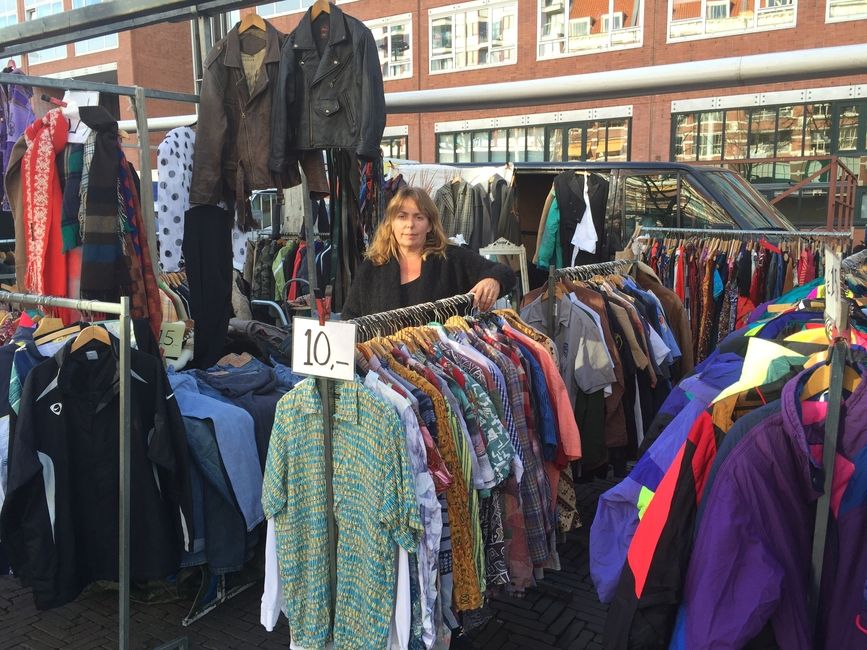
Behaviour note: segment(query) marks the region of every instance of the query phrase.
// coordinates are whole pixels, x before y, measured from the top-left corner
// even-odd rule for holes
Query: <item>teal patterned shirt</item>
[[[359,383],[337,382],[333,431],[333,483],[336,524],[338,532],[336,609],[333,636],[336,650],[376,650],[386,648],[390,622],[394,608],[396,544],[413,553],[417,549],[422,528],[415,496],[413,474],[407,458],[405,434],[394,408]],[[321,400],[315,379],[307,378],[279,401],[268,452],[262,498],[266,517],[274,517],[281,582],[293,643],[309,650],[321,650],[331,638],[325,467]]]

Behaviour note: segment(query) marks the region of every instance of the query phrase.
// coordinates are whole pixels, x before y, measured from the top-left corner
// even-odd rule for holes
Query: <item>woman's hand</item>
[[[482,311],[487,311],[492,307],[500,295],[501,287],[498,281],[492,278],[486,278],[477,283],[470,291],[474,296],[474,304]]]

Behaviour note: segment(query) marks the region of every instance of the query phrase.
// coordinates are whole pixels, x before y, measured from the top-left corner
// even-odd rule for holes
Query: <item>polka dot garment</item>
[[[178,271],[183,265],[182,247],[184,228],[184,214],[190,208],[189,198],[196,133],[191,127],[181,127],[170,130],[158,148],[157,167],[158,171],[157,206],[157,236],[159,245],[160,265],[163,272]],[[233,267],[239,270],[243,269],[246,253],[246,237],[234,226],[233,231]]]

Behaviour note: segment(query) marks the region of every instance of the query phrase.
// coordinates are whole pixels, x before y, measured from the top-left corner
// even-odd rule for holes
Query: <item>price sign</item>
[[[848,325],[847,321],[848,311],[845,305],[845,300],[841,292],[841,254],[831,247],[825,247],[825,322],[827,334],[832,338],[845,330]]]
[[[160,340],[159,344],[164,353],[167,358],[177,359],[182,355],[183,339],[185,331],[185,324],[182,320],[176,322],[165,322],[161,324],[160,333]]]
[[[320,325],[318,319],[295,317],[293,321],[292,370],[298,374],[350,381],[354,379],[355,370],[355,350],[356,324],[337,321],[326,321],[324,325]]]

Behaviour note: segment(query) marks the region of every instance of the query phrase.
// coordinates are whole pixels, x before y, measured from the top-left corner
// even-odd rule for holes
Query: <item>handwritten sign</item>
[[[848,312],[841,288],[841,254],[832,247],[825,247],[825,273],[824,277],[825,285],[825,320],[826,330],[831,339],[847,329]]]
[[[183,342],[185,330],[185,324],[182,320],[175,322],[165,322],[161,324],[159,345],[167,358],[177,359],[181,356],[183,347]]]
[[[297,317],[293,321],[292,370],[298,374],[342,380],[353,380],[355,372],[355,352],[356,324],[337,321],[326,321],[324,325],[320,325],[317,319]]]

